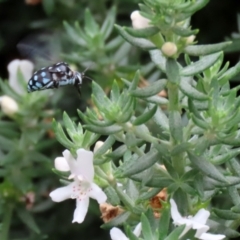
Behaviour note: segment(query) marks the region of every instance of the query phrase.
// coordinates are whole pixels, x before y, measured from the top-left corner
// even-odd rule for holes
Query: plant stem
[[[6,204],[4,210],[4,212],[2,224],[0,235],[0,239],[3,240],[8,240],[9,229],[10,227],[12,215],[13,209],[13,205],[9,204]]]
[[[168,108],[170,115],[171,113],[172,112],[179,112],[180,107],[179,104],[179,91],[177,83],[174,83],[169,81],[167,85],[168,89],[169,104]],[[180,176],[184,174],[184,168],[185,162],[183,156],[183,154],[178,154],[180,155],[174,156],[173,155],[172,160],[173,166],[177,172]],[[170,139],[172,146],[172,148],[179,144],[179,142],[171,135],[171,139]],[[175,126],[170,126],[170,128],[173,127]]]

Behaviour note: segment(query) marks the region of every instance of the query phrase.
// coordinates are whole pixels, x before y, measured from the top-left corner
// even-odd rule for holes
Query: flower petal
[[[180,214],[178,210],[177,206],[174,200],[172,199],[170,199],[171,209],[171,214],[172,218],[174,221],[174,223],[178,223],[181,222],[182,219],[184,219]]]
[[[94,173],[93,160],[93,152],[82,149],[78,149],[77,152],[78,157],[77,158],[77,174],[83,176],[87,181],[92,182],[93,182]]]
[[[197,213],[192,219],[192,220],[201,224],[206,224],[207,220],[209,217],[210,216],[210,212],[204,209],[200,209]]]
[[[72,186],[76,183],[73,183],[69,184],[70,185],[64,187],[58,188],[50,193],[49,196],[51,197],[52,201],[56,202],[60,202],[65,200],[71,198],[72,190]]]
[[[55,168],[60,171],[64,171],[62,172],[68,171],[70,170],[67,160],[63,157],[57,157],[56,159],[55,157],[54,165],[55,163]]]
[[[225,235],[218,234],[204,233],[199,237],[198,238],[198,239],[205,240],[221,240],[225,238]]]
[[[62,153],[68,164],[71,172],[72,173],[74,174],[76,171],[77,167],[77,163],[75,159],[73,157],[69,150],[64,150],[66,151],[62,151],[64,152]]]
[[[118,228],[115,227],[110,230],[110,235],[112,240],[129,240],[129,238],[127,238],[125,234]]]
[[[84,221],[86,214],[88,210],[89,203],[89,199],[87,196],[86,198],[80,201],[77,201],[77,205],[75,210],[74,213],[73,222],[72,220],[73,224],[75,222],[82,223]]]
[[[90,197],[98,201],[99,204],[106,202],[107,198],[106,194],[103,191],[99,186],[94,183],[92,183],[91,186],[91,191],[89,193],[89,197]]]
[[[133,232],[137,237],[139,237],[141,233],[142,229],[142,225],[141,222],[137,224]]]

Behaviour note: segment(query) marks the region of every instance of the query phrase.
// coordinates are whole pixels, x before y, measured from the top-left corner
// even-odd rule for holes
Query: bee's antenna
[[[86,68],[82,73],[83,78],[93,81],[94,80],[89,77],[84,74],[88,71],[87,70],[92,66],[92,64]]]

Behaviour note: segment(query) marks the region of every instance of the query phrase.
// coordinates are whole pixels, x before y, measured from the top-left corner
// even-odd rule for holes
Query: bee
[[[84,78],[91,80],[93,80],[92,79],[84,75],[87,69],[83,72],[82,73],[75,71],[71,70],[68,64],[64,62],[60,62],[50,66],[42,68],[39,70],[35,72],[28,82],[27,90],[30,92],[42,90],[55,88],[62,87],[68,85],[72,85],[76,87],[76,88],[80,95],[82,91],[80,91],[82,83]]]

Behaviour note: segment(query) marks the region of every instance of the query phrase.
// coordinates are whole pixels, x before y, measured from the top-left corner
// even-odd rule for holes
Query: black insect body
[[[56,88],[61,87],[67,85],[74,85],[77,89],[80,94],[80,88],[82,84],[83,79],[86,78],[91,80],[90,78],[84,75],[86,71],[86,70],[82,73],[76,71],[72,71],[67,63],[63,62],[59,62],[48,67],[43,68],[35,72],[33,76],[31,78],[28,83],[28,92],[30,92],[48,89]]]

